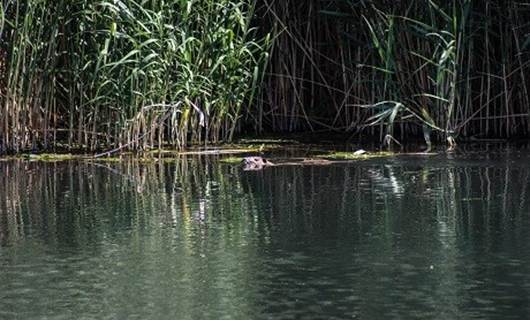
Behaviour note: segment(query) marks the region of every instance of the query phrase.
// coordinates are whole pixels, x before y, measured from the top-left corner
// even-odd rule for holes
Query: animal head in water
[[[254,156],[252,157],[245,157],[242,162],[244,167],[244,170],[247,171],[256,170],[260,170],[264,168],[266,166],[270,166],[274,164],[268,160],[258,156]]]

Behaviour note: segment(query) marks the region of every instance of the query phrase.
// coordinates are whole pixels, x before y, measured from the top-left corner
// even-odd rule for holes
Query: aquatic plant
[[[66,141],[68,147],[89,150],[119,146],[131,149],[144,149],[165,144],[182,147],[189,143],[215,142],[232,138],[241,117],[245,116],[262,78],[262,68],[267,56],[267,34],[256,36],[256,29],[251,25],[255,4],[253,0],[148,1],[144,0],[61,1],[23,1],[9,0],[3,2],[0,29],[0,152],[54,147],[58,141]]]
[[[262,130],[285,131],[313,130],[346,131],[366,136],[393,137],[399,140],[409,137],[426,137],[453,143],[455,137],[486,136],[505,137],[528,136],[530,125],[530,99],[528,81],[530,54],[530,7],[522,1],[472,1],[468,0],[430,1],[276,1],[264,0],[267,9],[269,28],[278,31],[273,47],[259,120]]]
[[[0,6],[0,152],[18,152],[35,149],[140,150],[155,148],[183,148],[190,144],[204,144],[231,140],[237,132],[269,132],[331,131],[376,137],[388,142],[423,136],[427,143],[447,140],[452,147],[455,139],[470,137],[508,138],[526,136],[530,133],[530,98],[528,80],[530,64],[530,7],[519,0],[375,1],[168,0],[162,1],[134,0],[58,0],[27,1],[3,0]]]

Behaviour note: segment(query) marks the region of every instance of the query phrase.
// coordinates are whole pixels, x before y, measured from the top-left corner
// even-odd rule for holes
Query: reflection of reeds
[[[101,232],[111,234],[123,229],[143,230],[156,220],[165,225],[194,225],[206,223],[212,215],[221,211],[230,212],[238,202],[242,209],[250,210],[254,207],[238,198],[242,195],[241,185],[234,176],[223,170],[229,168],[218,163],[214,165],[202,157],[190,159],[183,157],[173,162],[164,162],[140,163],[135,161],[114,163],[73,162],[42,163],[17,161],[0,163],[2,174],[0,179],[2,183],[0,191],[0,234],[3,241],[15,241],[26,236],[43,236],[51,242],[57,242],[56,236],[71,236],[70,241],[82,243],[92,240],[91,237],[99,237]],[[234,223],[239,223],[236,210],[233,217],[226,217]]]
[[[107,164],[87,162],[68,162],[46,163],[15,161],[0,163],[0,237],[3,243],[16,242],[28,236],[41,238],[52,243],[68,242],[80,245],[126,230],[141,232],[158,228],[157,224],[178,229],[193,238],[199,229],[207,237],[210,224],[220,224],[227,228],[227,237],[257,236],[268,242],[273,234],[280,236],[302,234],[308,235],[353,233],[362,238],[365,233],[383,228],[391,239],[399,221],[418,218],[428,225],[435,219],[443,232],[455,236],[460,232],[468,232],[477,225],[486,230],[521,220],[523,213],[530,207],[527,197],[530,172],[527,166],[486,166],[429,168],[428,162],[421,170],[394,164],[347,166],[278,166],[255,172],[244,172],[237,166],[221,164],[212,157],[197,156],[188,158],[184,157],[172,162],[163,161],[144,163],[133,161]]]

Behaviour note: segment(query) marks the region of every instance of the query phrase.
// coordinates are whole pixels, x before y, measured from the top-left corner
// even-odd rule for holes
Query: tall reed
[[[334,131],[355,133],[393,141],[422,136],[439,141],[478,137],[510,138],[528,136],[530,132],[530,90],[528,77],[530,65],[530,7],[523,1],[420,0],[412,1],[231,0],[163,1],[133,0],[57,0],[27,1],[3,0],[0,10],[0,152],[59,147],[89,150],[116,148],[142,149],[169,145],[179,148],[192,144],[232,140],[235,133],[253,130],[257,132]]]
[[[368,135],[395,135],[399,138],[434,134],[435,138],[491,137],[508,138],[529,135],[530,99],[528,82],[530,50],[530,7],[522,1],[472,1],[468,0],[430,1],[279,1],[263,0],[268,23],[279,33],[273,47],[261,112],[260,129],[277,131],[320,130],[350,131]]]
[[[7,19],[2,19],[1,64],[3,72],[1,76],[0,143],[1,151],[20,151],[26,149],[46,148],[64,141],[68,147],[93,150],[103,147],[122,146],[138,149],[167,144],[182,147],[189,143],[215,142],[231,138],[237,128],[239,119],[246,113],[261,78],[267,49],[266,36],[256,37],[256,30],[251,24],[255,4],[253,0],[189,1],[106,0],[102,1],[61,0],[57,1],[11,1],[3,1],[2,15]]]

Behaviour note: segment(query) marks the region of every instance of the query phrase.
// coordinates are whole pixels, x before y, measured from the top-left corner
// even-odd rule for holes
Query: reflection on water
[[[525,153],[498,156],[481,153],[469,156],[442,156],[370,160],[349,165],[271,167],[261,171],[243,172],[240,167],[221,164],[209,158],[184,158],[175,162],[98,164],[86,162],[0,162],[0,319],[77,318],[82,319],[323,319],[344,318],[527,319],[530,311],[530,213],[529,192],[530,156]]]

